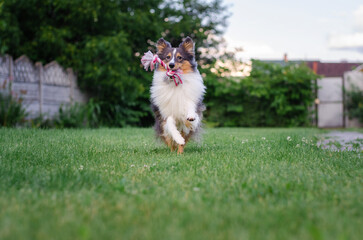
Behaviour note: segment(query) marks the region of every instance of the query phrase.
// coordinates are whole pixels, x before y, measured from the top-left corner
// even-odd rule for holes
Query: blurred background
[[[360,1],[314,1],[294,2],[282,0],[273,1],[191,0],[102,0],[0,0],[0,126],[58,127],[120,127],[133,126],[148,127],[153,125],[153,117],[150,108],[149,91],[153,74],[141,68],[140,60],[145,51],[155,51],[155,43],[161,36],[176,46],[188,35],[196,42],[196,58],[207,88],[205,122],[209,127],[254,127],[263,126],[276,127],[309,126],[342,128],[347,127],[362,127],[363,119],[363,5]]]

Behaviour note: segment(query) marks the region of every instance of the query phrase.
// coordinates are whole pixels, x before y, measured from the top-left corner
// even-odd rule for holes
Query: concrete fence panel
[[[78,102],[79,103],[83,103],[87,102],[87,97],[79,89],[77,85],[77,77],[70,68],[66,70],[55,61],[52,62],[44,66],[39,62],[34,65],[27,56],[22,56],[13,61],[11,57],[7,55],[0,57],[0,85],[3,92],[7,92],[22,100],[24,106],[29,114],[29,118],[34,118],[43,115],[44,117],[51,118],[55,116],[62,105],[67,105]]]

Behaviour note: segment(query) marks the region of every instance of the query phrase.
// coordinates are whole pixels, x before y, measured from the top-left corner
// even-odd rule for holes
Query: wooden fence
[[[14,96],[23,100],[23,105],[29,114],[29,118],[34,118],[39,116],[40,114],[47,118],[52,118],[57,114],[60,106],[72,104],[77,102],[82,103],[88,102],[85,94],[82,94],[77,85],[77,78],[72,69],[70,68],[65,70],[55,61],[52,62],[44,66],[39,62],[34,64],[24,55],[13,61],[12,57],[8,55],[0,56],[0,91],[7,93],[11,93]]]

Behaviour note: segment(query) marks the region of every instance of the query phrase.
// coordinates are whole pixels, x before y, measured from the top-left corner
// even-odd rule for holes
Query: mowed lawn
[[[198,239],[363,239],[363,152],[333,152],[315,147],[315,136],[321,132],[315,129],[250,129],[238,128],[206,129],[203,143],[187,145],[184,155],[179,156],[155,141],[152,129],[124,129],[64,130],[0,129],[0,239]]]

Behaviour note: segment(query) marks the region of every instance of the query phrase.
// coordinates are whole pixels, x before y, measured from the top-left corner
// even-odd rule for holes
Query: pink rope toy
[[[141,59],[141,62],[144,67],[145,70],[147,71],[150,66],[150,71],[154,70],[154,66],[157,62],[167,70],[166,73],[167,76],[173,79],[176,86],[178,86],[179,82],[180,84],[184,84],[183,83],[179,75],[181,72],[179,69],[176,71],[171,70],[158,56],[157,54],[153,55],[151,51],[147,51]]]

